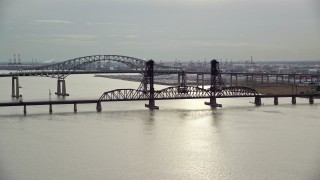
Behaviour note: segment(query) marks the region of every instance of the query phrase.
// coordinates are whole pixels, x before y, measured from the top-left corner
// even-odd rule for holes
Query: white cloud
[[[111,25],[114,23],[106,22],[86,22],[85,24],[90,26],[95,25]]]
[[[35,20],[34,23],[39,24],[44,24],[42,23],[47,24],[51,23],[54,24],[75,24],[73,22],[64,20]]]
[[[75,41],[89,41],[96,40],[98,36],[96,35],[80,34],[63,34],[61,35],[53,35],[52,37],[54,38],[66,40]]]

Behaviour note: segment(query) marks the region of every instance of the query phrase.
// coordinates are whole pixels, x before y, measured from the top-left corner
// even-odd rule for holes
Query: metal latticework
[[[212,60],[211,63],[211,84],[210,88],[211,96],[214,96],[219,92],[225,87],[225,85],[222,79],[220,72],[219,66],[219,62],[216,60]]]
[[[154,62],[155,61],[151,60],[147,62],[145,62],[145,66],[144,66],[145,68],[143,72],[143,77],[140,84],[138,88],[138,90],[140,90],[146,93],[146,92],[150,91],[150,88],[151,80],[153,85],[154,75]]]
[[[134,70],[138,70],[139,71],[143,74],[146,68],[145,66],[147,61],[140,59],[132,57],[117,55],[91,55],[93,56],[89,56],[81,57],[77,58],[54,64],[42,66],[35,67],[21,70],[18,71],[17,74],[22,75],[39,76],[43,76],[56,78],[63,79],[67,77],[70,73],[78,70],[82,67],[91,63],[102,61],[110,61],[117,62],[128,65],[130,67]],[[158,71],[169,70],[179,70],[179,69],[172,67],[167,66],[155,65],[154,69]]]
[[[187,99],[208,98],[212,97],[209,90],[200,88],[199,87],[189,86],[181,87],[183,86],[176,86],[174,87],[170,87],[160,90],[154,92],[154,100],[175,99]],[[101,101],[119,101],[140,100],[150,100],[150,94],[145,92],[146,91],[131,89],[117,89],[110,91],[106,92],[98,99]],[[237,86],[235,87],[225,87],[214,97],[255,97],[259,95],[255,90],[247,87]]]
[[[163,89],[158,91],[154,91],[154,100],[173,99],[183,99],[202,98],[206,98],[210,97],[210,93],[208,90],[197,87],[190,86],[180,87],[182,86],[177,86],[175,87],[171,87]],[[149,93],[145,93],[144,91],[131,89],[117,89],[115,90],[109,91],[104,93],[99,99],[101,101],[117,101],[136,100],[148,100],[151,98]]]
[[[175,99],[187,99],[206,98],[210,98],[210,102],[209,105],[217,105],[215,98],[218,97],[254,97],[259,95],[255,90],[250,88],[241,86],[227,87],[225,86],[220,74],[219,63],[215,60],[211,60],[211,86],[209,89],[205,89],[198,87],[188,86],[184,83],[179,84],[178,86],[170,87],[161,90],[155,91],[153,87],[154,84],[153,79],[154,75],[154,71],[153,60],[149,60],[151,61],[146,62],[144,67],[145,67],[143,80],[137,90],[131,89],[119,89],[111,91],[106,92],[100,97],[99,101],[118,101],[141,100],[149,100],[149,105],[154,106],[154,100]]]
[[[117,89],[115,90],[109,91],[104,93],[99,99],[99,100],[104,101],[118,101],[135,100],[148,100],[150,95],[142,91],[133,89]]]
[[[217,93],[216,97],[222,96],[245,97],[249,97],[258,96],[259,94],[256,90],[248,87],[240,86],[233,86],[231,87],[224,87],[221,91]]]
[[[177,86],[175,87],[170,87],[163,89],[159,91],[156,91],[155,95],[155,99],[170,99],[195,98],[206,98],[210,96],[210,92],[208,90],[197,87],[191,86]]]

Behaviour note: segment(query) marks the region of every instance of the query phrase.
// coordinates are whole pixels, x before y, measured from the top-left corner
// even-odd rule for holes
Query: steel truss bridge
[[[158,91],[154,91],[154,100],[179,99],[189,99],[206,98],[210,98],[211,93],[210,90],[192,86],[176,86],[174,87],[169,87]],[[106,92],[98,99],[101,101],[116,101],[137,100],[149,100],[150,98],[149,94],[145,91],[133,89],[117,89],[110,91]],[[232,97],[251,97],[260,95],[254,90],[249,88],[244,87],[240,87],[226,87],[224,88],[216,94],[215,98]]]
[[[205,98],[209,98],[210,102],[205,103],[208,105],[216,107],[221,107],[221,104],[216,104],[216,98],[221,97],[257,97],[257,105],[259,102],[259,93],[255,90],[251,88],[247,87],[240,86],[236,86],[226,87],[222,79],[219,68],[219,62],[215,60],[211,60],[211,84],[210,88],[206,89],[195,86],[186,86],[185,72],[182,72],[182,75],[178,77],[179,84],[176,86],[170,87],[160,90],[154,90],[154,60],[150,60],[145,63],[145,70],[143,74],[143,78],[140,85],[137,89],[118,89],[106,92],[99,98],[99,101],[124,101],[143,100],[147,100],[150,102],[145,106],[151,109],[159,109],[155,104],[155,100],[176,99],[186,99]],[[261,104],[261,98],[260,101]]]
[[[211,100],[205,104],[215,107],[221,107],[221,104],[216,103],[216,98],[254,97],[255,99],[254,103],[257,105],[261,105],[261,97],[266,97],[265,95],[261,95],[254,89],[243,86],[226,86],[221,76],[219,66],[219,62],[215,60],[211,60],[210,83],[210,87],[207,89],[196,86],[188,86],[186,83],[186,72],[177,68],[155,64],[153,60],[147,61],[127,56],[111,55],[96,55],[92,56],[87,56],[73,59],[59,63],[50,65],[37,67],[30,69],[21,70],[15,73],[11,74],[12,78],[12,97],[19,97],[19,85],[18,76],[41,76],[58,78],[57,89],[56,95],[67,95],[65,85],[65,79],[68,75],[86,73],[78,70],[79,68],[91,63],[102,61],[113,61],[128,65],[132,69],[123,71],[123,73],[139,73],[143,75],[140,85],[135,89],[117,89],[110,91],[104,92],[100,98],[96,100],[97,102],[97,110],[101,108],[101,101],[125,101],[146,100],[150,102],[145,106],[151,109],[159,109],[155,104],[155,100],[176,99],[186,99],[207,98]],[[154,90],[154,76],[161,74],[178,74],[178,85],[160,90]],[[297,95],[290,95],[292,98],[292,103],[295,104]],[[278,103],[278,99],[276,99],[282,95],[273,95],[276,104]],[[313,103],[313,95],[308,95],[310,103]],[[117,73],[121,73],[121,71],[117,71]],[[290,96],[282,96],[286,98]],[[95,102],[95,100],[91,101],[89,102]]]

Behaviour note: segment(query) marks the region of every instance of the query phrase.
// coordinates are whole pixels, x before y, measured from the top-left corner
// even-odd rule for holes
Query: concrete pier
[[[178,75],[178,86],[186,86],[186,80],[187,82],[186,74],[183,70],[181,74],[180,72]],[[198,79],[197,80],[197,85],[198,83]],[[196,77],[198,78],[198,76]]]
[[[274,97],[274,105],[278,105],[278,97]]]
[[[230,78],[230,86],[234,85],[233,84],[233,75],[236,79],[235,85],[237,86],[238,84],[238,75],[236,74],[232,75],[231,73]]]
[[[291,102],[293,103],[291,104],[296,104],[296,98],[297,97],[293,96]]]
[[[101,101],[98,101],[96,107],[97,112],[101,112],[102,110]]]
[[[153,109],[158,110],[159,110],[159,107],[157,106],[155,106],[155,101],[153,100],[149,100],[149,104],[145,104],[145,107],[149,108],[151,110],[155,110]]]
[[[222,104],[218,104],[215,97],[210,97],[210,102],[205,102],[205,105],[208,105],[212,107],[222,107]]]
[[[255,99],[254,103],[255,103],[256,106],[261,106],[261,97],[260,96],[256,96]]]
[[[12,97],[20,98],[19,97],[20,94],[19,93],[19,76],[12,76]]]
[[[196,86],[199,87],[200,86],[199,81],[201,81],[201,86],[203,90],[204,88],[204,74],[197,74],[196,78],[197,76],[196,82]],[[200,77],[202,78],[199,78]]]
[[[78,104],[74,103],[74,111],[76,114],[77,110],[77,105]]]
[[[69,96],[68,92],[67,94],[66,91],[66,84],[64,79],[58,79],[57,82],[57,92],[54,94],[57,94],[59,96]]]
[[[52,104],[49,104],[49,113],[52,114]]]
[[[27,113],[26,105],[24,105],[24,112],[23,110],[25,116]]]
[[[309,104],[314,104],[314,98],[315,97],[311,96],[309,98]]]

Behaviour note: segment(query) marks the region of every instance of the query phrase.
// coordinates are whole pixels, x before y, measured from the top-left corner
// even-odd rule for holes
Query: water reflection
[[[222,110],[220,111],[216,109],[213,109],[211,112],[212,115],[210,116],[211,118],[212,126],[215,127],[219,127],[220,122],[222,119],[222,115],[223,111]]]
[[[142,113],[146,115],[144,117],[143,115],[144,123],[144,130],[147,135],[151,135],[155,127],[155,113],[157,113],[153,110],[148,111],[150,112]]]
[[[149,125],[153,125],[155,116],[155,111],[154,110],[150,110],[149,112],[149,116],[147,117],[149,117],[147,122],[148,122]]]

